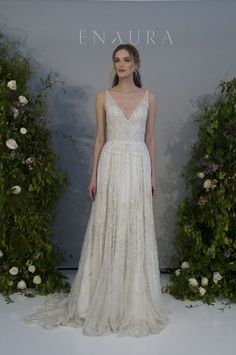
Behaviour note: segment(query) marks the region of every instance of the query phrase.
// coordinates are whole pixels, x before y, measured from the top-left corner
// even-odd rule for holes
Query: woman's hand
[[[153,197],[154,195],[157,190],[156,178],[157,177],[153,176],[151,178],[152,192]]]
[[[89,188],[88,186],[89,195],[92,201],[94,201],[96,196],[97,188],[97,184],[96,177],[93,177],[93,175],[90,181]]]

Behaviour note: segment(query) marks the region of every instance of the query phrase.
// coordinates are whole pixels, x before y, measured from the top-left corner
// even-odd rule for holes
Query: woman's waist
[[[144,140],[137,140],[111,139],[107,139],[103,147],[103,150],[107,150],[106,151],[111,149],[111,151],[121,151],[123,152],[128,150],[131,151],[147,151],[147,146]]]
[[[131,144],[144,144],[146,145],[145,141],[142,139],[107,139],[105,143],[106,145],[106,143],[111,144],[111,142],[114,142],[116,144],[122,144],[126,143]]]

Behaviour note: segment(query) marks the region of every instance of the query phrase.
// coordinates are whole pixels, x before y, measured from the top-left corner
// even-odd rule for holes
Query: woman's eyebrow
[[[126,56],[122,58],[129,58],[127,59],[131,58],[129,56]],[[115,57],[114,59],[121,59],[119,57]]]

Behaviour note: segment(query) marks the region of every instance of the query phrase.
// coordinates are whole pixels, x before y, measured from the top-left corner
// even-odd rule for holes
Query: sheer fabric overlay
[[[92,205],[77,272],[69,294],[63,293],[56,293],[49,295],[43,305],[33,313],[24,318],[25,324],[36,324],[48,330],[53,329],[60,325],[77,328],[81,327],[83,335],[98,336],[115,333],[119,336],[144,336],[158,333],[165,328],[170,321],[171,312],[165,306],[161,290],[157,243],[155,233],[151,187],[151,168],[149,152],[144,140],[149,103],[147,90],[128,120],[124,115],[108,90],[105,90],[106,96],[106,142],[103,147],[99,159],[97,171],[97,193]]]

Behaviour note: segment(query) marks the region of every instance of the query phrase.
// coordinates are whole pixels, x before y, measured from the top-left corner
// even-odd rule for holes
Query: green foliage
[[[179,206],[177,214],[176,233],[174,243],[177,253],[172,259],[175,265],[181,265],[171,276],[168,291],[179,299],[201,300],[208,303],[218,298],[226,298],[235,303],[236,298],[236,163],[236,77],[229,82],[221,81],[218,87],[220,91],[214,103],[205,102],[199,106],[199,111],[194,121],[199,125],[198,139],[192,148],[190,161],[184,168],[183,176],[187,187],[190,191]]]
[[[50,240],[56,203],[67,185],[67,174],[58,168],[58,156],[52,151],[50,134],[46,126],[46,107],[44,100],[46,89],[52,87],[53,83],[52,76],[48,76],[46,80],[41,79],[42,87],[37,94],[30,92],[27,87],[27,83],[31,75],[30,65],[26,58],[13,51],[14,45],[10,42],[3,44],[3,35],[0,34],[0,128],[1,135],[0,150],[1,155],[0,166],[0,221],[1,225],[0,234],[0,291],[9,301],[9,295],[17,291],[21,292],[30,297],[35,293],[44,294],[62,290],[67,292],[71,285],[66,281],[66,277],[58,271],[57,266],[64,258],[59,250]],[[31,289],[33,293],[27,293]]]

